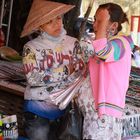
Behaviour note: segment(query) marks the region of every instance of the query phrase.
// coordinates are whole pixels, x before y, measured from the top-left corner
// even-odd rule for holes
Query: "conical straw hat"
[[[22,34],[21,32],[21,37],[23,37],[32,33],[37,30],[38,30],[38,28],[42,25],[46,23],[52,19],[60,15],[63,15],[64,14],[74,7],[73,5],[69,5],[61,3],[55,2],[44,0],[34,0],[32,5],[26,22],[23,29]]]

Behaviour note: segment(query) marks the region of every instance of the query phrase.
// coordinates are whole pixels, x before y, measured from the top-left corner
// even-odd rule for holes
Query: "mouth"
[[[61,33],[61,29],[58,29],[54,31],[57,33]]]
[[[54,35],[57,37],[61,34],[61,30],[59,29],[58,29],[54,31]]]

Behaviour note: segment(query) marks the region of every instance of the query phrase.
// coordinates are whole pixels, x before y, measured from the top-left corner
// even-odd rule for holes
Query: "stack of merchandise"
[[[23,72],[23,67],[21,62],[12,62],[1,60],[0,61],[0,79],[3,80],[13,82],[20,85],[24,86],[26,85],[25,76]]]
[[[0,47],[0,78],[1,82],[3,80],[13,82],[17,82],[17,84],[19,84],[23,82],[24,81],[25,83],[25,77],[23,73],[22,58],[17,51],[9,47],[3,46],[4,47]]]
[[[140,68],[134,67],[132,67],[130,77],[130,81],[129,88],[127,93],[126,102],[135,106],[140,107]]]
[[[122,136],[123,140],[136,139],[140,139],[140,68],[134,67],[132,67],[130,77],[130,82],[128,91],[126,97],[126,104],[123,120],[122,119],[123,129],[122,127],[123,131]]]

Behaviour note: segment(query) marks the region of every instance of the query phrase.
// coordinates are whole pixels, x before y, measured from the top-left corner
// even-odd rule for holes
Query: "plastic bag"
[[[59,92],[52,94],[50,96],[51,101],[56,105],[58,105],[60,110],[62,110],[66,108],[67,106],[78,92],[80,86],[82,82],[85,78],[84,76],[81,76],[77,78],[73,84],[68,87],[67,88],[67,89],[59,91]]]

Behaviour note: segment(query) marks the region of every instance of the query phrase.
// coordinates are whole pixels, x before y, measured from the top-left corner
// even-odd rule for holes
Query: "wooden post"
[[[80,40],[83,35],[85,31],[85,29],[86,23],[90,14],[91,10],[93,6],[94,0],[91,0],[89,4],[88,8],[85,14],[84,19],[81,24],[80,28],[79,37],[78,35],[78,40]]]

